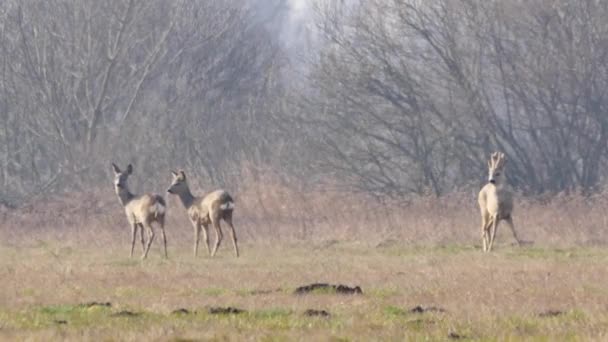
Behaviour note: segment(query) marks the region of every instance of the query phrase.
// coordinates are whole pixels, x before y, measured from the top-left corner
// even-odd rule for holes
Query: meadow
[[[415,340],[549,341],[562,340],[602,341],[608,339],[608,251],[605,247],[605,198],[600,195],[594,198],[571,195],[548,199],[520,200],[515,224],[526,245],[516,247],[508,229],[499,230],[496,251],[486,255],[480,251],[479,216],[469,193],[457,198],[421,199],[402,204],[373,202],[327,194],[324,198],[339,209],[300,194],[297,201],[281,190],[271,193],[278,198],[264,198],[265,211],[245,192],[236,199],[235,223],[242,245],[242,257],[234,258],[229,241],[225,241],[214,259],[202,253],[196,260],[192,256],[192,230],[176,201],[171,200],[167,232],[169,239],[169,260],[162,259],[159,242],[154,243],[147,260],[129,259],[129,231],[117,199],[105,190],[95,194],[42,199],[36,205],[0,210],[2,240],[0,254],[0,340],[146,340],[179,341],[195,340],[332,341]],[[340,294],[330,289],[295,295],[296,288],[313,283],[341,284],[361,287],[362,294]],[[226,308],[242,310],[238,312],[220,312]]]

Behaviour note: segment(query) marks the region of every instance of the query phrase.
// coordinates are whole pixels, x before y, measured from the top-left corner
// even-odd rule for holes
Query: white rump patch
[[[235,206],[233,202],[227,202],[225,203],[221,205],[220,204],[220,209],[224,210],[233,209],[234,209]]]
[[[149,210],[150,213],[163,214],[164,214],[165,210],[165,206],[164,206],[160,203],[156,202],[155,205],[150,207]]]

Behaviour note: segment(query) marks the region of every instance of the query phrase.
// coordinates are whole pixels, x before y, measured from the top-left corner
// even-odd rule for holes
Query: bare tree
[[[347,5],[321,3],[317,8],[317,26],[324,43],[320,57],[314,61],[310,81],[318,91],[313,98],[303,99],[306,109],[298,118],[323,138],[318,146],[324,150],[324,167],[340,174],[354,188],[389,195],[401,196],[410,192],[423,193],[430,188],[436,195],[467,184],[467,180],[483,174],[483,156],[493,149],[502,149],[510,156],[512,183],[524,191],[533,192],[571,190],[579,187],[590,190],[598,185],[606,152],[604,77],[607,44],[602,38],[608,27],[601,19],[608,9],[608,5],[592,1],[577,2],[565,0],[551,3],[525,3],[513,1],[426,1],[394,0],[387,1],[369,1]]]
[[[205,175],[219,181],[243,159],[244,150],[256,145],[251,141],[263,137],[263,110],[271,102],[267,99],[279,83],[268,81],[282,66],[280,47],[268,30],[268,20],[280,20],[282,0],[266,3],[264,16],[254,1],[146,1],[142,0],[98,1],[53,0],[46,2],[4,2],[0,7],[2,19],[0,89],[3,93],[2,116],[6,123],[1,129],[0,138],[6,141],[0,153],[0,176],[3,183],[10,177],[20,177],[10,192],[22,199],[50,188],[74,189],[107,176],[107,163],[117,151],[129,161],[139,163],[141,168],[153,163],[161,167],[153,158],[201,171]],[[183,156],[174,153],[184,143],[191,143],[192,149]],[[191,165],[190,160],[208,161]]]
[[[608,134],[606,68],[608,3],[589,0],[542,2],[462,0],[317,1],[309,45],[290,44],[308,51],[285,51],[285,37],[279,32],[286,14],[286,0],[205,0],[168,2],[159,0],[52,0],[47,2],[6,0],[0,6],[0,179],[2,196],[16,202],[50,189],[74,190],[108,176],[107,163],[118,154],[141,169],[146,188],[162,184],[166,174],[158,171],[171,166],[186,167],[195,179],[218,186],[237,184],[245,164],[253,170],[272,170],[286,178],[318,182],[329,178],[338,179],[345,189],[401,198],[411,193],[440,195],[461,187],[471,188],[471,178],[483,183],[484,159],[492,150],[503,150],[510,160],[509,184],[527,193],[581,190],[592,192],[605,181]]]

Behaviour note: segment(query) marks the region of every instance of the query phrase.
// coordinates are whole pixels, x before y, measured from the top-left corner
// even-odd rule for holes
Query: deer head
[[[505,178],[504,167],[506,163],[506,158],[503,152],[495,152],[491,154],[491,158],[488,162],[489,175],[488,176],[488,181],[493,184],[499,185],[504,183]]]
[[[182,170],[181,170],[177,172],[171,171],[173,178],[172,182],[170,186],[167,190],[168,193],[174,194],[178,194],[183,192],[187,190],[188,186],[186,182],[186,176],[184,171]]]
[[[113,170],[115,175],[114,182],[115,189],[117,193],[122,189],[127,189],[127,181],[128,177],[132,174],[133,168],[131,164],[128,165],[126,171],[121,171],[119,167],[116,164],[112,163]]]

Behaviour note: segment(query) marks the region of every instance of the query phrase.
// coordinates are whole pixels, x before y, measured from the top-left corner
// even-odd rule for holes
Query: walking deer
[[[505,170],[506,159],[504,153],[494,152],[488,162],[489,173],[488,182],[479,192],[478,201],[480,207],[482,223],[481,225],[482,231],[482,237],[483,251],[488,252],[492,250],[493,245],[498,225],[501,220],[504,220],[509,226],[518,244],[521,244],[514,228],[512,217],[513,205],[513,196],[506,183]]]
[[[130,257],[133,257],[134,248],[138,227],[140,231],[143,253],[141,258],[144,259],[147,257],[150,247],[154,239],[155,235],[152,225],[155,221],[159,225],[162,234],[165,258],[168,258],[166,236],[164,226],[165,219],[166,205],[164,198],[157,194],[146,194],[139,196],[133,194],[129,191],[127,181],[128,177],[132,174],[133,169],[131,163],[123,173],[116,164],[112,163],[113,170],[115,174],[114,187],[120,201],[124,208],[129,223],[132,229],[132,236]],[[144,229],[148,231],[149,238],[147,244],[145,244]]]
[[[194,256],[197,256],[201,230],[203,231],[203,236],[208,252],[211,256],[215,255],[223,237],[220,222],[223,219],[230,227],[230,232],[233,243],[235,256],[239,258],[239,253],[236,234],[232,221],[232,216],[234,208],[234,202],[231,196],[225,190],[217,190],[210,193],[205,196],[195,197],[190,191],[186,178],[185,172],[181,170],[177,172],[172,171],[173,179],[172,183],[167,192],[178,196],[186,209],[189,218],[194,228]],[[216,239],[214,247],[212,251],[210,249],[208,233],[208,228],[210,224],[214,227],[216,234]]]

